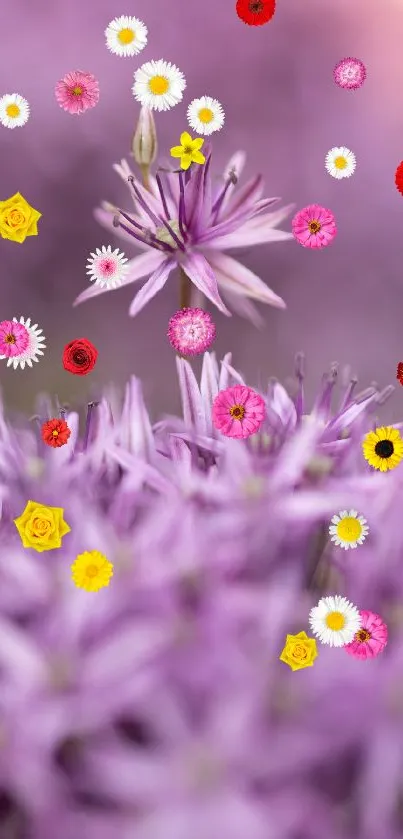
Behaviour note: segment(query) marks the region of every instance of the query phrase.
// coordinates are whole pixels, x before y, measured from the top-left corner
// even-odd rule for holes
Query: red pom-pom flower
[[[72,341],[65,346],[63,353],[63,365],[65,370],[76,375],[86,375],[92,371],[96,363],[98,355],[98,351],[92,343],[85,338],[80,338]]]
[[[253,26],[259,26],[264,24],[271,20],[275,12],[276,0],[237,0],[236,9],[238,16],[245,24]]]
[[[397,373],[396,377],[402,386],[403,384],[403,362],[399,362],[397,366]]]
[[[54,418],[47,421],[42,425],[41,434],[43,442],[51,447],[56,448],[60,447],[66,444],[71,434],[71,431],[64,419]]]

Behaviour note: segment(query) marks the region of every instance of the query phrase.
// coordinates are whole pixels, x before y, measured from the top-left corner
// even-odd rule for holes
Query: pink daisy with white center
[[[331,211],[319,205],[315,204],[305,207],[297,212],[292,221],[292,230],[294,237],[303,247],[320,249],[329,245],[333,240],[337,232],[335,217]]]
[[[27,348],[29,344],[29,332],[23,324],[5,320],[0,323],[0,359],[13,358],[22,354]]]
[[[334,81],[339,87],[352,90],[356,90],[362,86],[366,78],[366,68],[364,64],[360,59],[349,57],[339,61],[333,71]]]
[[[67,73],[61,80],[57,82],[55,89],[55,97],[60,107],[71,114],[80,114],[97,105],[99,98],[99,85],[97,79],[92,73],[78,70]]]
[[[227,437],[236,438],[246,438],[258,432],[266,416],[266,410],[263,398],[251,388],[244,385],[236,385],[219,392],[213,403],[212,418],[215,428]]]
[[[344,647],[345,651],[356,658],[362,659],[373,658],[379,655],[386,646],[388,638],[388,631],[387,626],[379,615],[369,611],[359,611],[362,622],[360,629],[356,633],[353,640]]]
[[[179,310],[171,317],[167,334],[172,347],[178,352],[184,355],[196,355],[204,352],[209,349],[216,336],[216,328],[213,319],[209,313],[199,308],[184,308]]]
[[[127,259],[124,254],[117,249],[112,251],[111,245],[102,247],[101,249],[97,248],[95,253],[91,253],[86,266],[90,281],[103,288],[108,289],[112,289],[120,286],[127,271]]]

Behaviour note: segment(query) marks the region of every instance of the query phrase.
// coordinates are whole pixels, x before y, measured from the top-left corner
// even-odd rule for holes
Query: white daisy
[[[108,49],[113,53],[121,57],[131,57],[141,52],[147,44],[148,37],[148,30],[144,23],[135,17],[123,15],[114,19],[110,22],[105,30],[106,42]]]
[[[174,65],[161,59],[147,62],[140,67],[134,74],[134,83],[132,91],[136,100],[151,110],[164,111],[170,109],[182,100],[186,82],[184,74]]]
[[[208,96],[204,96],[198,99],[194,99],[188,106],[187,115],[188,122],[192,129],[199,134],[205,135],[209,135],[221,129],[224,123],[225,115],[222,106],[217,100]]]
[[[43,356],[44,354],[42,350],[46,348],[45,337],[37,324],[31,324],[31,318],[25,319],[21,316],[18,321],[14,316],[13,321],[16,323],[20,323],[25,327],[29,334],[29,342],[28,346],[24,352],[17,356],[8,358],[7,363],[8,367],[12,365],[15,369],[20,366],[23,370],[26,363],[29,367],[33,366],[32,362],[38,362],[39,360],[38,356]]]
[[[17,93],[3,95],[0,99],[0,121],[3,126],[11,129],[23,126],[28,120],[30,112],[30,108],[27,100]]]
[[[329,528],[329,532],[332,542],[346,550],[355,548],[364,542],[369,531],[366,519],[356,511],[352,509],[351,511],[344,510],[333,516]]]
[[[102,249],[97,248],[95,253],[91,253],[86,266],[90,281],[101,287],[111,289],[119,286],[127,270],[127,265],[125,265],[128,261],[124,254],[117,249],[113,251],[110,245],[108,247],[102,246]]]
[[[358,609],[344,597],[338,595],[322,597],[317,606],[310,610],[309,621],[312,631],[319,639],[322,643],[337,647],[341,647],[351,642],[354,638],[355,634],[361,627],[361,618]]]
[[[349,177],[354,173],[356,166],[356,159],[354,153],[345,147],[333,147],[327,154],[325,160],[325,166],[328,173],[333,177],[337,179],[341,179]]]

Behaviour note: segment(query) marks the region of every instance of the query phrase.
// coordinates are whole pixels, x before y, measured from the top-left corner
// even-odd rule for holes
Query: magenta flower
[[[71,114],[80,114],[97,105],[99,98],[99,88],[98,81],[92,73],[76,70],[68,73],[56,84],[55,91],[56,99],[61,108]]]
[[[306,207],[297,212],[292,221],[292,228],[295,239],[304,247],[320,249],[327,246],[332,242],[337,232],[337,229],[334,216],[332,212],[319,205],[315,204]]]
[[[231,159],[221,183],[217,188],[210,174],[211,149],[205,148],[206,164],[186,173],[182,171],[157,173],[155,178],[150,177],[149,191],[133,175],[125,159],[114,167],[125,183],[129,185],[135,208],[132,212],[117,211],[109,204],[96,211],[96,218],[111,232],[118,233],[141,248],[143,253],[128,262],[125,284],[149,277],[132,302],[129,313],[133,317],[164,287],[173,269],[179,267],[196,289],[226,315],[230,315],[223,299],[238,313],[257,323],[261,317],[248,298],[284,309],[286,304],[255,274],[232,257],[222,252],[227,249],[248,248],[255,245],[290,240],[291,234],[275,229],[287,216],[292,207],[284,207],[273,213],[266,210],[279,199],[262,199],[263,188],[261,176],[256,176],[236,193],[235,187],[245,161],[244,153],[238,153]],[[93,286],[82,293],[75,301],[75,305],[109,290]]]
[[[28,346],[29,342],[29,332],[23,324],[17,322],[5,320],[0,323],[0,358],[14,358],[24,353]]]
[[[386,645],[388,637],[388,631],[387,626],[383,621],[380,616],[370,611],[360,611],[360,616],[362,620],[362,625],[355,635],[354,640],[344,647],[345,651],[356,658],[362,659],[373,658],[379,655],[383,650]]]
[[[171,317],[167,335],[172,346],[175,350],[183,355],[196,355],[204,352],[209,349],[216,336],[216,328],[211,316],[208,312],[198,308],[185,308],[178,311]]]
[[[360,88],[363,84],[366,78],[366,68],[363,62],[359,59],[349,57],[340,60],[334,69],[333,74],[335,83],[342,88],[353,90]]]
[[[258,432],[265,417],[266,410],[263,398],[251,388],[243,385],[236,385],[219,392],[214,401],[212,411],[213,424],[223,435],[234,438],[246,438]]]

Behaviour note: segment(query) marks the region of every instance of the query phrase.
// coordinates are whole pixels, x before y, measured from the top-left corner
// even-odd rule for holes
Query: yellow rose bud
[[[279,659],[289,666],[293,671],[303,669],[312,666],[318,654],[317,647],[315,639],[308,637],[304,631],[296,635],[286,635],[286,642]]]
[[[0,234],[2,238],[22,243],[27,236],[38,235],[37,223],[42,214],[29,205],[20,193],[17,193],[5,201],[0,201]]]
[[[23,546],[27,548],[32,548],[39,552],[46,551],[61,547],[62,543],[62,537],[72,529],[69,526],[64,520],[63,516],[64,512],[63,508],[55,507],[51,507],[32,501],[28,501],[23,513],[14,521],[22,541]]]

